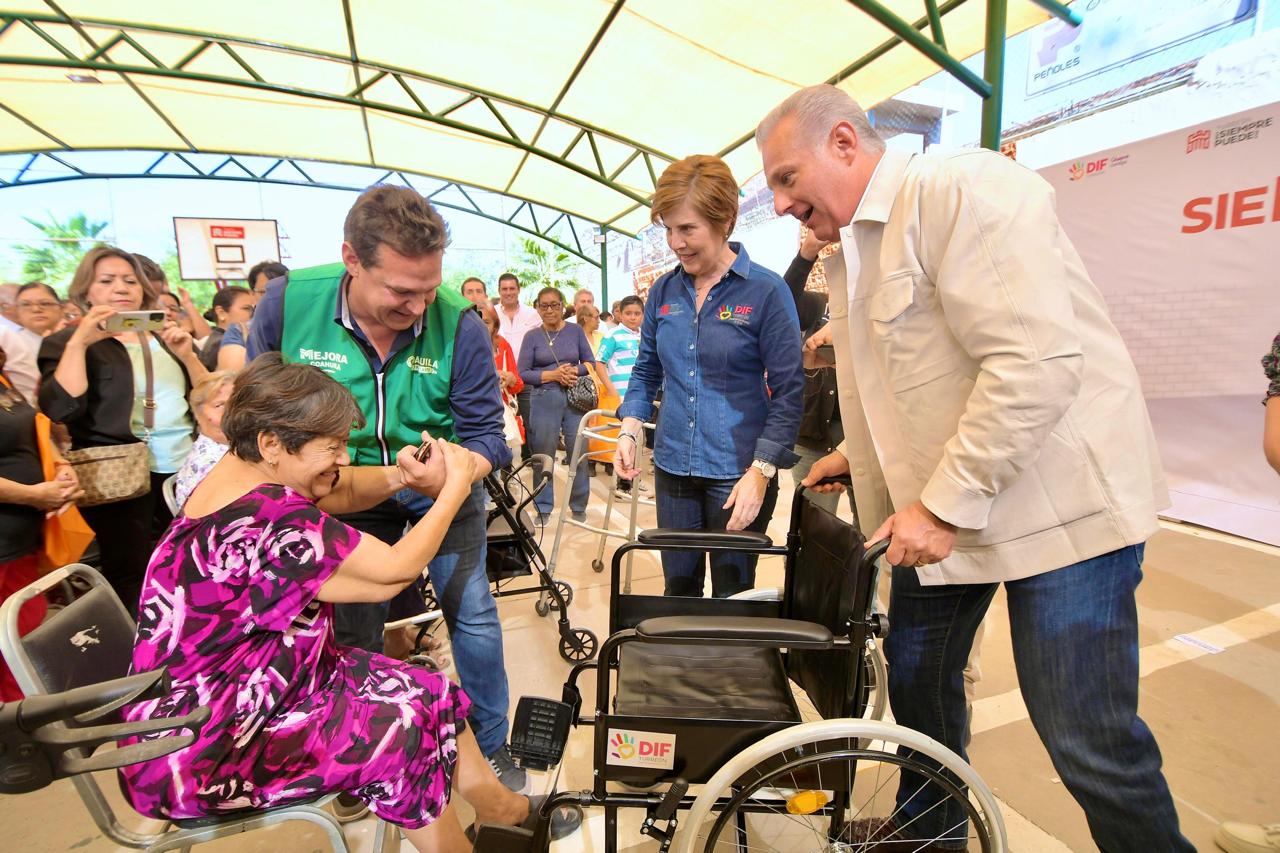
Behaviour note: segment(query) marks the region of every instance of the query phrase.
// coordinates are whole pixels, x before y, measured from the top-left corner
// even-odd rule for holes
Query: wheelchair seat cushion
[[[778,650],[705,644],[685,645],[635,642],[624,645],[621,650],[615,711],[621,715],[726,720],[798,721],[799,717]]]

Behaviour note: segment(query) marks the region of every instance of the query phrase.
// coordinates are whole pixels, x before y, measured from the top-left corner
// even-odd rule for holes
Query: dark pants
[[[520,453],[520,459],[527,460],[530,456],[532,452],[529,447],[528,435],[527,435],[530,425],[530,403],[531,389],[526,386],[522,391],[518,393],[516,398],[518,414],[522,422],[525,426],[526,434],[526,441],[521,444]]]
[[[737,481],[675,475],[656,467],[655,483],[657,523],[662,528],[724,529],[734,510],[723,508]],[[753,587],[757,560],[755,555],[721,552],[708,555],[700,552],[663,551],[662,559],[665,582],[664,596],[703,597],[707,557],[710,556],[713,597],[724,598]],[[763,532],[767,529],[777,501],[778,489],[776,476],[769,484],[759,513],[747,530]]]
[[[1033,724],[1065,786],[1085,811],[1094,842],[1106,853],[1195,850],[1180,833],[1177,814],[1161,769],[1161,756],[1153,735],[1137,714],[1139,671],[1136,587],[1140,581],[1143,546],[1132,546],[1039,575],[1006,583],[1015,664],[1021,690]],[[962,674],[977,629],[995,593],[997,584],[922,586],[913,570],[901,567],[892,573],[890,631],[884,647],[889,669],[889,693],[895,721],[932,737],[965,757],[966,704]],[[912,837],[935,838],[958,826],[962,838],[965,825],[961,809],[950,799],[945,808],[933,808],[942,797],[933,785],[920,792],[924,779],[904,770],[898,790],[898,825],[912,824]]]
[[[473,704],[468,719],[483,754],[490,755],[507,741],[509,700],[501,626],[495,601],[489,589],[486,568],[486,521],[482,486],[477,484],[449,527],[435,558],[428,565],[429,578],[448,628],[459,681]],[[336,605],[334,616],[336,642],[381,653],[383,646],[383,626],[391,613],[410,615],[424,611],[421,593],[413,584],[388,603]],[[408,524],[416,523],[431,507],[431,500],[407,488],[370,510],[341,516],[344,522],[389,544],[399,541]]]
[[[562,436],[567,455],[572,455],[583,414],[568,405],[565,387],[556,384],[548,383],[533,389],[530,402],[531,416],[526,422],[527,438],[526,446],[535,454],[545,454],[554,460],[557,456],[557,446]],[[569,505],[571,512],[585,512],[589,497],[588,467],[584,459],[570,485],[570,498]],[[547,483],[534,501],[539,514],[549,514],[554,508],[554,480]],[[543,477],[550,477],[552,472],[538,469],[536,483],[540,483]]]
[[[136,615],[143,579],[155,545],[173,519],[162,494],[162,484],[170,474],[150,473],[151,489],[147,494],[128,500],[88,507],[80,507],[81,515],[94,532],[98,546],[102,573],[130,612]]]

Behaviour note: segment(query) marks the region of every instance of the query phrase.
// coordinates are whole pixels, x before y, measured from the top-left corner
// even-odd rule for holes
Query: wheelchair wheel
[[[576,628],[569,631],[567,635],[562,632],[559,647],[559,652],[564,660],[571,663],[576,663],[593,659],[598,651],[598,639],[590,629]]]
[[[864,684],[866,685],[862,699],[865,709],[862,715],[863,719],[883,720],[888,704],[887,669],[883,654],[878,645],[869,642],[863,653],[861,663],[864,670]]]
[[[846,719],[803,724],[775,733],[738,754],[715,774],[696,799],[674,845],[677,853],[736,851],[756,849],[840,853],[863,850],[904,851],[923,849],[935,842],[988,853],[1005,853],[1007,846],[1003,822],[993,795],[974,770],[954,753],[922,734],[885,722]],[[904,802],[896,802],[901,783]]]

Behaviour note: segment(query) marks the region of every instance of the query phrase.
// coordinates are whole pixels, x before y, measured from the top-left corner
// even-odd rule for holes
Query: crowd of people
[[[103,245],[85,253],[64,298],[44,283],[0,286],[1,592],[33,579],[43,519],[76,503],[97,538],[97,564],[138,620],[134,667],[168,666],[173,685],[165,713],[210,707],[212,717],[193,746],[122,774],[133,807],[152,817],[192,818],[340,793],[337,808],[347,818],[371,808],[423,850],[470,849],[449,800],[456,791],[475,805],[480,819],[520,825],[531,813],[527,776],[507,749],[509,701],[501,622],[486,579],[483,477],[523,454],[554,458],[573,447],[591,392],[621,400],[614,470],[620,490],[649,473],[640,450],[650,442],[658,526],[765,531],[777,501],[779,471],[790,468],[833,511],[845,476],[855,519],[870,540],[892,536],[888,688],[896,719],[966,754],[965,671],[984,614],[999,584],[1008,590],[1015,656],[1031,719],[1103,850],[1186,850],[1153,736],[1137,715],[1137,625],[1134,593],[1165,491],[1135,370],[1071,243],[1058,227],[1047,183],[991,151],[912,156],[887,150],[860,107],[834,86],[800,90],[764,119],[756,134],[778,213],[801,221],[805,237],[785,277],[758,264],[733,236],[739,184],[721,158],[691,155],[660,175],[650,210],[676,260],[648,291],[599,310],[590,291],[541,287],[526,304],[518,276],[504,272],[492,299],[481,277],[442,287],[447,224],[415,190],[383,185],[364,191],[347,215],[338,262],[296,271],[263,262],[201,310],[146,257]],[[430,582],[450,635],[458,679],[389,657],[388,619],[423,608],[423,582]],[[755,585],[755,559],[738,554],[662,553],[665,595],[704,596],[727,597]],[[941,837],[964,820],[915,796],[903,773],[903,812],[877,838]],[[133,494],[86,502],[107,447],[135,460],[140,481]],[[141,308],[165,311],[162,330],[121,331],[111,318]],[[586,466],[578,466],[566,507],[582,521],[590,493]],[[824,250],[831,301],[804,290],[810,269]],[[1267,405],[1267,455],[1280,470],[1280,408]],[[570,833],[582,817],[566,808],[553,821],[554,835]],[[544,524],[556,504],[551,482],[535,502]],[[54,423],[56,442],[40,444],[37,411]],[[1273,351],[1268,401],[1280,398]],[[128,712],[141,720],[157,708],[153,701]],[[35,603],[23,629],[43,617]]]

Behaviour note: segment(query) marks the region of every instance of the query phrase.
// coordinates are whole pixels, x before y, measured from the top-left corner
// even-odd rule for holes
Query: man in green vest
[[[507,465],[512,458],[503,436],[503,412],[488,331],[469,301],[451,289],[441,289],[443,252],[449,241],[447,226],[432,205],[417,192],[404,187],[376,186],[362,193],[345,220],[341,263],[293,271],[271,282],[255,313],[247,355],[279,350],[286,360],[319,366],[352,392],[367,418],[366,426],[351,433],[349,452],[355,465],[388,465],[402,447],[421,443],[421,432],[461,444],[477,455],[477,480],[470,501],[460,510],[429,567],[429,577],[448,627],[460,683],[474,704],[469,719],[477,741],[501,780],[514,791],[526,788],[526,773],[514,765],[507,748],[509,700],[500,621],[485,571],[486,521],[480,479],[492,470]],[[431,499],[408,488],[374,509],[343,517],[351,525],[392,544],[431,507]],[[389,605],[348,604],[335,607],[337,642],[381,652]],[[416,612],[423,609],[419,592]]]

